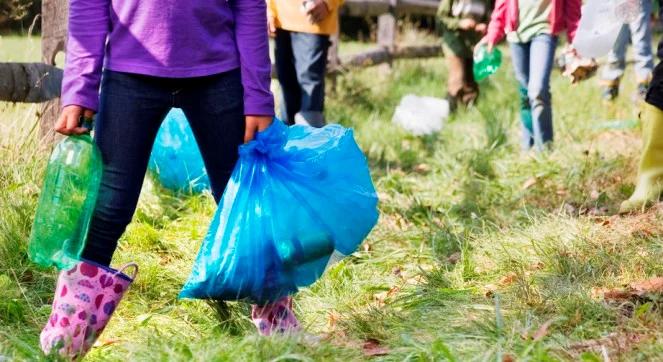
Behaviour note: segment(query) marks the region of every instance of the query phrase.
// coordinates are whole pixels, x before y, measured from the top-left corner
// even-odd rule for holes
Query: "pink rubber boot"
[[[87,353],[106,326],[114,311],[137,274],[138,269],[136,264],[131,263],[117,270],[86,261],[81,261],[69,271],[60,271],[50,317],[40,336],[41,347],[46,355],[57,354],[66,358],[81,358]],[[130,277],[122,272],[130,267],[134,267],[134,274]]]
[[[264,336],[269,336],[274,333],[283,334],[300,331],[299,323],[292,309],[292,297],[284,297],[274,303],[262,307],[255,305],[252,306],[252,321],[257,328],[259,333]]]

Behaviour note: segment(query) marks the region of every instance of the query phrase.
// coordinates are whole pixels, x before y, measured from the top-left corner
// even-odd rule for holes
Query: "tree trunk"
[[[62,70],[52,66],[40,63],[0,63],[0,101],[35,103],[49,101],[60,96],[60,90],[63,72]]]

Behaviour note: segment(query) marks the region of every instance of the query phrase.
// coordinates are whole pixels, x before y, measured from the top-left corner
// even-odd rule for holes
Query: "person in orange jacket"
[[[330,45],[330,35],[338,32],[338,12],[343,0],[307,0],[302,2],[290,0],[267,0],[269,32],[275,39],[275,54],[276,70],[282,93],[281,115],[288,124],[304,124],[322,128],[325,123],[324,110],[325,88],[325,79],[328,49]]]

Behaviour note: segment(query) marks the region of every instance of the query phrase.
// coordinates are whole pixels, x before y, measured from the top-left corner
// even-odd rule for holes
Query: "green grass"
[[[296,308],[308,334],[320,337],[258,338],[249,321],[247,304],[230,302],[227,308],[217,308],[205,302],[176,299],[215,208],[209,195],[184,198],[169,194],[147,181],[134,222],[122,239],[113,263],[138,262],[142,272],[111,323],[86,361],[148,360],[271,361],[363,360],[362,343],[370,340],[387,349],[387,354],[373,359],[385,361],[416,361],[519,360],[542,361],[567,360],[600,361],[602,351],[578,347],[580,343],[613,335],[625,342],[622,349],[604,342],[613,360],[657,360],[663,356],[660,300],[636,301],[627,305],[610,305],[592,296],[592,288],[617,286],[663,273],[662,214],[658,207],[638,216],[611,216],[632,190],[639,143],[638,130],[602,130],[597,127],[605,120],[636,118],[637,112],[629,96],[635,90],[630,70],[622,87],[623,96],[615,105],[603,105],[595,79],[572,86],[555,71],[553,85],[556,142],[553,150],[540,156],[520,153],[516,89],[509,62],[483,87],[479,108],[457,112],[438,135],[419,138],[410,136],[389,122],[394,108],[405,93],[443,96],[447,73],[442,59],[396,62],[390,72],[378,67],[342,76],[327,103],[330,120],[355,128],[358,141],[368,156],[381,200],[381,221],[360,250],[327,272],[319,282],[296,296]],[[48,151],[38,145],[35,106],[0,104],[0,355],[13,360],[39,360],[38,333],[48,315],[56,272],[36,269],[26,258],[26,245]],[[536,331],[547,321],[550,325],[546,334],[534,341]],[[16,51],[25,47],[17,40]]]

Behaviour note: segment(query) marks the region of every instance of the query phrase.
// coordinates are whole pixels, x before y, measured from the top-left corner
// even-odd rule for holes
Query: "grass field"
[[[556,139],[554,150],[541,155],[522,154],[519,148],[516,88],[509,62],[483,88],[479,107],[453,115],[439,135],[420,138],[410,136],[389,122],[400,97],[408,93],[443,97],[446,72],[442,59],[396,62],[390,72],[378,67],[342,76],[328,103],[329,119],[355,129],[357,139],[369,159],[381,202],[381,221],[359,251],[327,272],[319,282],[296,296],[296,308],[308,336],[259,338],[251,325],[246,304],[233,302],[223,311],[203,302],[176,299],[215,208],[210,196],[178,197],[146,182],[137,215],[121,241],[113,263],[138,262],[142,273],[98,343],[85,360],[94,361],[328,361],[353,361],[371,358],[381,361],[492,361],[620,360],[650,361],[663,359],[663,315],[660,295],[617,304],[609,303],[594,295],[595,288],[609,288],[663,274],[663,208],[657,206],[640,215],[614,216],[620,202],[632,192],[639,141],[638,129],[615,130],[600,128],[609,120],[636,120],[637,110],[630,97],[635,88],[630,69],[618,103],[603,105],[595,79],[573,86],[556,71],[552,80]],[[26,246],[48,152],[37,141],[36,106],[0,104],[0,360],[41,360],[37,336],[49,313],[56,271],[36,269],[26,257]],[[34,40],[0,38],[0,60],[34,60]]]

